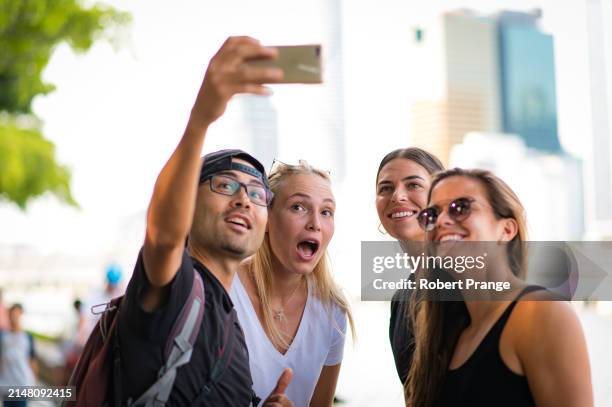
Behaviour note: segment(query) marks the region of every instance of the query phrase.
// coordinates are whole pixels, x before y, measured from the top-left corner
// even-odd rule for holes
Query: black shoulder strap
[[[203,387],[201,392],[191,405],[195,405],[206,399],[212,391],[213,386],[215,386],[231,362],[231,357],[235,340],[235,312],[233,309],[229,314],[226,323],[225,335],[224,342],[221,349],[219,358],[215,360],[207,381]]]
[[[544,290],[546,290],[546,288],[538,285],[530,285],[526,287],[525,287],[517,297],[515,300],[515,302],[519,300],[520,300],[520,298],[532,292]]]
[[[524,296],[532,292],[543,290],[546,288],[539,286],[535,285],[531,285],[524,288],[507,308],[502,315],[498,321],[502,328],[506,323],[514,309],[519,300]]]
[[[224,345],[221,350],[219,359],[215,363],[211,372],[210,379],[209,379],[211,383],[215,383],[218,381],[222,374],[229,364],[235,339],[235,313],[232,309],[227,319],[226,330],[226,337]]]
[[[162,407],[166,405],[173,390],[178,368],[189,363],[192,355],[196,339],[201,328],[205,307],[205,296],[203,280],[195,268],[192,288],[190,294],[176,320],[167,340],[164,365],[159,370],[157,380],[132,404],[136,406],[151,407]]]
[[[122,405],[123,395],[121,368],[121,362],[119,342],[119,335],[118,333],[119,327],[117,323],[116,329],[113,336],[113,348],[112,346],[113,364],[112,370],[113,374],[113,397],[114,407],[119,407]]]
[[[204,283],[198,271],[194,268],[194,276],[191,291],[176,320],[167,339],[164,349],[164,363],[159,370],[157,380],[136,401],[128,400],[127,405],[151,406],[149,405],[165,406],[174,385],[177,368],[189,362],[195,342],[201,328],[205,307],[205,298]],[[120,347],[117,333],[113,339],[113,378],[115,407],[121,406],[123,398],[122,387]]]

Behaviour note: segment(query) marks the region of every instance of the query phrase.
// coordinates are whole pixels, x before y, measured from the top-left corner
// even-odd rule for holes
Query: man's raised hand
[[[277,50],[273,48],[268,48],[261,45],[259,41],[253,38],[244,36],[245,37],[231,37],[227,39],[209,63],[205,76],[191,113],[191,122],[196,125],[206,127],[220,117],[224,112],[228,102],[236,93],[247,93],[259,95],[269,95],[269,90],[262,84],[277,82],[282,79],[283,73],[281,69],[248,66],[245,62],[252,59],[268,58],[273,59],[277,57]]]

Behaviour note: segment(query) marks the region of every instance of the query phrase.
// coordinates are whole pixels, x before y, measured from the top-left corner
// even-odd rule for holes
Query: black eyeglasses
[[[460,197],[450,202],[447,209],[448,214],[450,218],[457,222],[461,222],[468,218],[471,212],[472,203],[476,201],[471,198]],[[422,229],[426,231],[431,231],[435,228],[438,217],[442,211],[437,206],[431,206],[420,211],[417,217],[418,222]]]
[[[273,196],[272,192],[268,190],[265,186],[257,184],[245,184],[235,179],[225,175],[212,175],[210,178],[210,185],[211,191],[224,195],[232,196],[238,193],[241,187],[245,187],[244,188],[250,201],[254,204],[261,206],[268,206],[272,200]]]

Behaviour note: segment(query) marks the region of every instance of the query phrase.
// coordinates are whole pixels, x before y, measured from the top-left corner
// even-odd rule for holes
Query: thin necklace
[[[303,277],[298,284],[296,286],[289,297],[288,297],[284,300],[285,301],[281,300],[281,308],[279,309],[273,309],[274,315],[274,319],[279,321],[281,323],[285,324],[287,320],[287,318],[284,310],[285,306],[292,298],[302,284],[302,282],[306,280]]]

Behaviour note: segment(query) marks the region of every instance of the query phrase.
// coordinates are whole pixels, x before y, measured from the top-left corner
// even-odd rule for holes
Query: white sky
[[[24,213],[5,203],[0,204],[0,245],[29,245],[44,252],[95,253],[109,250],[117,242],[122,225],[146,207],[157,174],[178,141],[208,61],[228,35],[249,34],[269,44],[313,42],[319,35],[311,30],[320,19],[321,5],[329,1],[303,2],[277,0],[208,2],[202,1],[116,0],[109,3],[132,14],[133,20],[127,38],[117,52],[106,42],[97,43],[86,55],[76,55],[65,45],[57,49],[44,75],[58,89],[49,95],[35,99],[34,110],[45,122],[44,134],[56,144],[59,161],[73,169],[73,194],[81,206],[80,210],[71,209],[49,197],[34,201]],[[403,49],[410,37],[412,23],[441,11],[466,6],[467,1],[446,0],[434,2],[390,0],[370,1],[352,0],[343,2],[345,116],[349,177],[347,185],[363,187],[363,203],[353,205],[354,191],[341,187],[336,191],[346,226],[363,210],[375,219],[373,180],[377,163],[385,152],[407,144],[409,129],[410,80],[410,65]],[[469,1],[470,8],[488,13],[502,9],[526,10],[538,6],[544,11],[543,27],[554,35],[556,48],[559,128],[563,145],[570,152],[582,156],[589,129],[587,51],[583,0],[567,0],[562,3],[551,0]],[[235,136],[227,133],[222,119],[206,139],[209,147],[231,144]],[[373,219],[367,232],[359,234],[359,238],[377,238]],[[299,104],[301,88],[295,87],[294,103]],[[300,154],[300,140],[294,140],[295,151],[286,153]]]

